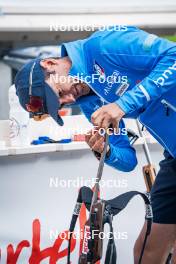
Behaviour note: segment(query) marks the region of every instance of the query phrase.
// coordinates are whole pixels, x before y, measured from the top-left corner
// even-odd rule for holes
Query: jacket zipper
[[[176,107],[164,99],[160,101],[162,102],[161,103],[165,106],[163,107],[166,107],[166,115],[169,116],[169,109],[174,110],[172,111],[176,112]]]

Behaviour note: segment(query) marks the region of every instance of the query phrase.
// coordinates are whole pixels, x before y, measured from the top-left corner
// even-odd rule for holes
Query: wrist
[[[115,100],[115,104],[119,107],[119,110],[120,108],[122,112],[123,110],[124,115],[128,114],[129,110],[128,105],[126,105],[126,104],[122,97],[120,97],[116,102]]]
[[[118,112],[118,116],[121,118],[126,114],[124,110],[118,105],[118,102],[114,103],[116,107]]]

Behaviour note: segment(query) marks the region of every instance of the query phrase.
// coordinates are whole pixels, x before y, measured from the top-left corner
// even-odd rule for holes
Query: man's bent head
[[[39,118],[47,114],[49,114],[59,125],[63,125],[63,121],[59,114],[59,110],[63,105],[68,104],[74,103],[78,98],[89,93],[90,89],[86,84],[78,80],[73,77],[69,76],[69,72],[71,67],[71,60],[67,57],[62,58],[58,58],[36,59],[31,61],[22,67],[22,68],[17,74],[15,79],[15,83],[17,94],[19,98],[20,103],[24,109],[30,112],[32,116],[38,116]]]

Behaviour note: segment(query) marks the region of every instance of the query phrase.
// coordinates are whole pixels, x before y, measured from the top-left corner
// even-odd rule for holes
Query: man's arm
[[[113,63],[130,71],[140,75],[141,72],[147,76],[144,79],[130,90],[120,97],[115,103],[98,110],[92,116],[92,122],[96,125],[102,125],[106,128],[110,122],[117,124],[123,115],[132,113],[148,106],[146,105],[168,91],[173,88],[176,77],[176,53],[170,49],[175,47],[176,52],[176,44],[160,38],[138,29],[129,27],[129,29],[125,32],[113,32],[106,36],[106,38],[102,38],[101,44],[103,52],[106,56],[111,56]]]
[[[134,112],[135,110],[140,109],[145,106],[152,101],[153,101],[160,97],[171,89],[175,88],[176,78],[176,53],[174,54],[166,54],[157,64],[150,74],[138,84],[130,91],[127,92],[121,97],[116,101],[116,104],[127,114]]]
[[[105,163],[110,166],[121,171],[127,172],[128,171],[132,171],[135,167],[137,164],[136,152],[132,146],[130,146],[129,140],[127,135],[126,134],[125,126],[123,121],[121,121],[120,124],[120,129],[122,133],[119,135],[110,135],[109,138],[109,145],[110,149],[108,155],[105,160]],[[91,120],[91,116],[94,110],[95,105],[92,103],[89,103],[82,105],[81,108],[83,112],[89,121]],[[102,152],[104,142],[102,140],[102,147],[100,148],[100,152]]]

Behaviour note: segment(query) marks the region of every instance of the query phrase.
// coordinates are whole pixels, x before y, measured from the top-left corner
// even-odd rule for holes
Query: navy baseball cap
[[[40,64],[41,58],[37,58],[37,59],[32,60],[26,64],[20,69],[15,78],[15,84],[17,96],[19,97],[19,101],[22,107],[27,111],[27,109],[26,105],[28,105],[30,101],[30,76],[31,74],[32,84],[31,95],[40,98],[42,101],[42,114],[48,114],[62,127],[64,123],[58,112],[59,108],[60,108],[59,97],[53,90],[45,81],[45,75],[44,70]]]

